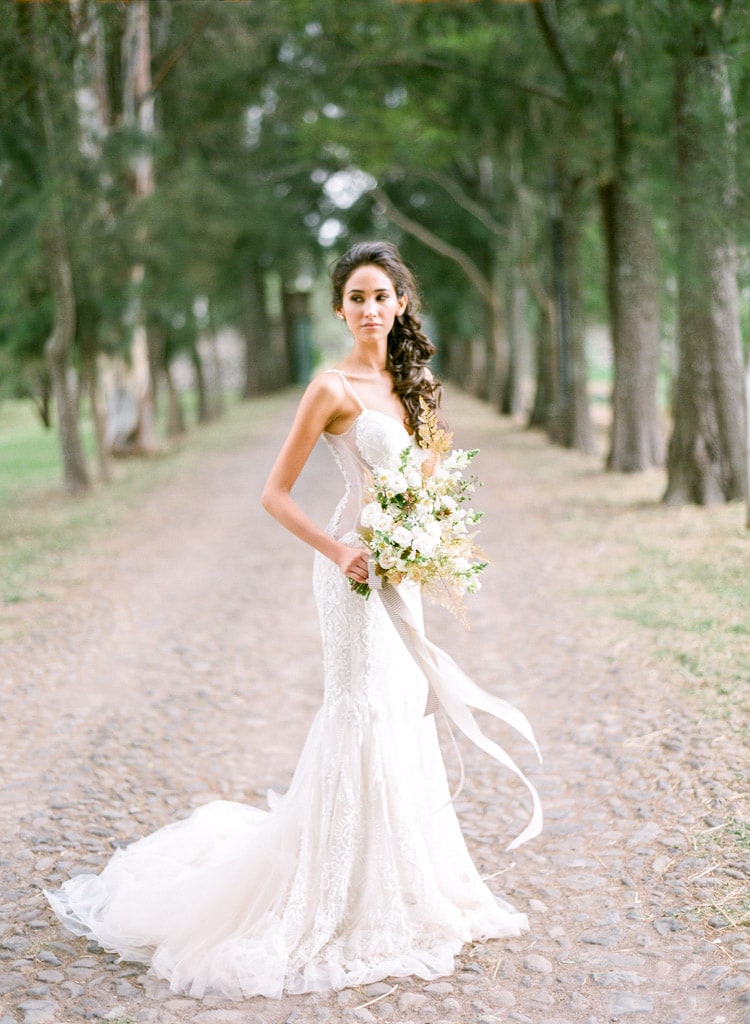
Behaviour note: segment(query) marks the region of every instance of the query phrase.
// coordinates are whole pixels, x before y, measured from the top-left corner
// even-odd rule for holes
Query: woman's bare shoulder
[[[327,369],[319,372],[313,377],[308,386],[307,390],[320,395],[339,395],[343,393],[342,382],[339,371],[335,369]]]
[[[327,371],[321,371],[310,381],[305,390],[301,403],[301,409],[308,411],[316,410],[318,414],[323,414],[327,423],[334,418],[346,407],[347,401],[346,393],[341,380],[335,372]]]

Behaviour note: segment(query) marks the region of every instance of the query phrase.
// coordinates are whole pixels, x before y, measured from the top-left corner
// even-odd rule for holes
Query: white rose
[[[368,528],[373,526],[375,519],[381,511],[380,506],[377,502],[370,502],[362,509],[360,517],[360,522],[362,526]]]
[[[370,524],[374,530],[384,533],[388,533],[393,526],[393,517],[389,514],[380,510],[379,509],[377,514],[373,516],[371,524]]]
[[[405,477],[400,472],[393,472],[386,475],[385,488],[390,495],[402,494],[407,488],[407,482]]]
[[[386,571],[394,567],[397,563],[398,559],[390,551],[382,551],[378,558],[378,563],[382,569],[386,570]]]
[[[429,557],[433,555],[439,543],[439,538],[425,532],[419,534],[414,538],[413,545],[417,552],[425,556]]]
[[[401,547],[408,547],[412,542],[412,533],[403,526],[397,526],[393,532],[392,537],[393,542]]]

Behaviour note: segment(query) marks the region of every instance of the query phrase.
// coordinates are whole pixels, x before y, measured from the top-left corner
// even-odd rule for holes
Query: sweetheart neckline
[[[409,433],[404,424],[385,412],[375,409],[364,407],[360,411],[347,429],[340,433],[335,433],[328,431],[322,431],[327,437],[342,438],[348,435],[354,428],[362,416],[366,413],[375,414],[383,417],[400,427],[410,440],[414,437]]]

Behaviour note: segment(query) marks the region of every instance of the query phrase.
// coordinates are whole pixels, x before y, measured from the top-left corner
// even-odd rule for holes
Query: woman
[[[369,466],[397,463],[401,451],[419,440],[421,399],[435,409],[439,390],[426,365],[434,349],[419,328],[416,285],[393,246],[379,242],[355,245],[336,265],[332,275],[334,308],[354,337],[351,351],[335,370],[322,373],[309,385],[263,492],[263,505],[279,522],[315,549],[314,586],[324,640],[325,701],[314,721],[288,792],[266,811],[227,801],[216,801],[115,854],[100,876],[77,876],[48,898],[65,925],[129,959],[145,961],[178,992],[199,996],[210,991],[236,998],[343,988],[410,974],[429,979],[452,973],[454,955],[471,939],[519,934],[527,920],[489,892],[471,862],[452,807],[432,714],[425,716],[428,683],[416,649],[404,643],[379,597],[363,598],[352,587],[368,580],[368,555],[356,531]],[[326,531],[311,521],[291,497],[293,487],[321,433],[343,473],[347,489]],[[431,645],[430,680],[462,729],[465,701],[511,721],[498,702],[470,684],[448,658]],[[398,587],[412,624],[421,629],[420,593],[412,585]],[[476,731],[481,745],[504,760],[505,754]],[[537,812],[531,831],[540,829]]]

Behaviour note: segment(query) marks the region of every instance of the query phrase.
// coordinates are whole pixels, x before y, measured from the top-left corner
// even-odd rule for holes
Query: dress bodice
[[[385,468],[397,468],[401,454],[406,447],[414,444],[414,440],[403,425],[390,415],[376,410],[363,408],[348,430],[340,434],[324,432],[323,436],[344,478],[345,492],[328,527],[330,533],[338,538],[357,530],[361,508],[365,502],[364,497],[371,482],[371,471],[374,467]]]

